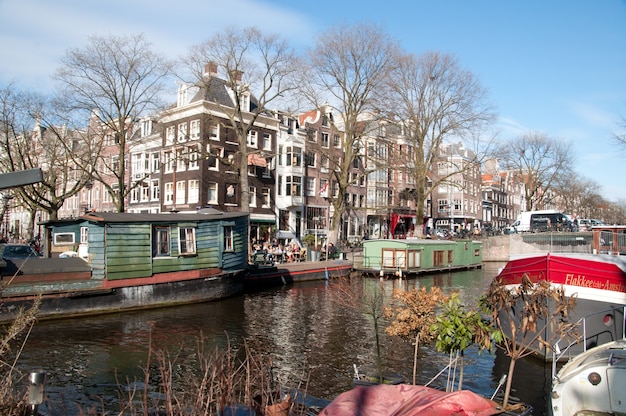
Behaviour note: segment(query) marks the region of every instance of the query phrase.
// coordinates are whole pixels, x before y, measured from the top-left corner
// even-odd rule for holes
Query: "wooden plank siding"
[[[97,280],[107,279],[114,280],[150,277],[160,273],[171,273],[198,270],[212,270],[216,273],[241,271],[247,268],[248,252],[248,216],[241,214],[220,214],[210,215],[188,214],[152,214],[94,213],[68,223],[61,221],[50,222],[46,227],[48,232],[73,232],[78,243],[80,236],[80,227],[88,227],[88,262],[92,269],[92,279]],[[169,256],[153,257],[153,230],[155,226],[169,228],[169,239],[170,247]],[[195,254],[179,255],[179,232],[181,227],[192,227],[195,231]],[[233,250],[224,250],[224,227],[233,227]]]
[[[151,224],[111,224],[105,227],[106,233],[105,237],[106,243],[106,275],[108,280],[112,280],[142,277],[149,277],[153,275],[152,260]]]

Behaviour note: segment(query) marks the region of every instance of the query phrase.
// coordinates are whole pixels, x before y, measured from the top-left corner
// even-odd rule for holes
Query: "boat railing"
[[[608,316],[614,318],[621,313],[621,332],[622,338],[626,339],[626,306],[623,307],[615,307],[595,312],[584,316],[575,323],[570,331],[569,331],[555,343],[552,349],[553,358],[552,361],[552,373],[555,377],[557,363],[566,355],[573,346],[578,345],[582,343],[583,352],[587,351],[588,340],[598,340],[601,335],[606,333],[612,336],[612,331],[604,331],[600,333],[592,334],[587,334],[587,321],[593,317],[603,314],[606,320]],[[561,348],[559,343],[565,339],[570,339],[571,332],[579,329],[582,328],[582,337],[574,337],[573,341],[569,342],[565,348]],[[597,345],[596,341],[593,345]]]

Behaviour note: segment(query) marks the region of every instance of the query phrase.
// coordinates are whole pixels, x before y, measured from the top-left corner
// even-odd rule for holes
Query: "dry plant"
[[[507,287],[495,278],[487,292],[480,300],[481,307],[490,314],[491,322],[495,329],[499,331],[510,329],[510,338],[499,337],[497,346],[503,349],[510,358],[508,374],[503,403],[505,409],[508,404],[512,379],[516,362],[520,359],[533,353],[532,345],[538,345],[547,350],[552,348],[552,343],[560,338],[570,336],[574,324],[569,323],[569,312],[575,307],[576,297],[566,297],[563,288],[553,287],[546,281],[532,282],[528,275],[524,275],[520,285],[511,289]],[[550,339],[544,339],[544,335],[549,330]]]
[[[0,336],[0,376],[2,381],[0,383],[0,413],[4,416],[14,416],[23,415],[27,406],[27,400],[26,389],[22,389],[22,382],[26,375],[20,372],[17,366],[19,358],[33,326],[36,321],[36,316],[41,300],[38,296],[29,309],[19,308],[12,313],[14,317],[11,323],[3,327]],[[0,294],[6,286],[5,281],[0,288]],[[4,303],[1,303],[0,308],[5,309]]]
[[[334,302],[343,306],[363,313],[371,318],[374,326],[375,340],[377,359],[378,378],[380,383],[384,380],[383,376],[381,350],[380,337],[380,322],[384,315],[385,296],[383,285],[378,280],[353,277],[344,277],[333,280],[330,284],[329,298]]]
[[[387,318],[392,318],[393,320],[386,329],[387,334],[397,336],[414,344],[413,377],[413,384],[416,384],[416,379],[417,363],[420,340],[423,342],[428,342],[434,339],[435,335],[431,331],[431,327],[436,321],[435,309],[437,305],[445,301],[446,297],[442,293],[441,289],[437,287],[432,287],[429,292],[425,286],[420,289],[415,288],[409,291],[398,289],[394,290],[393,295],[393,300],[397,302],[397,306],[389,306],[385,308],[384,313]]]
[[[238,409],[246,409],[262,416],[275,416],[291,414],[304,414],[304,409],[296,406],[272,373],[272,359],[259,353],[246,341],[241,348],[234,347],[229,340],[225,348],[208,348],[202,336],[197,341],[195,353],[184,359],[179,351],[175,352],[153,350],[150,342],[143,383],[132,383],[127,380],[125,385],[119,384],[119,416],[200,416],[224,414],[235,414]],[[109,414],[103,411],[102,415]]]

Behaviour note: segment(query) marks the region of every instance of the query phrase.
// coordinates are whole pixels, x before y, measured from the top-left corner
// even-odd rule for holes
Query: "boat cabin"
[[[363,269],[378,271],[384,274],[395,273],[400,271],[404,274],[442,271],[454,269],[464,269],[482,266],[482,242],[471,240],[441,240],[419,239],[381,239],[377,240],[368,240],[363,242]]]
[[[247,269],[248,214],[225,213],[215,210],[205,212],[189,213],[170,213],[150,214],[91,212],[78,219],[51,221],[44,223],[46,257],[81,257],[92,267],[92,279],[119,279],[149,277],[160,273],[177,272],[192,270],[210,270],[225,272]]]

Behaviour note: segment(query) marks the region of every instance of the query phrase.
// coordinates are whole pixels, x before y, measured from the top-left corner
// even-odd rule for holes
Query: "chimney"
[[[230,75],[232,80],[235,80],[237,85],[239,85],[242,83],[242,79],[243,71],[237,70],[235,69],[230,71]]]
[[[218,65],[214,62],[208,62],[205,66],[205,76],[216,77],[217,77],[218,73]]]

